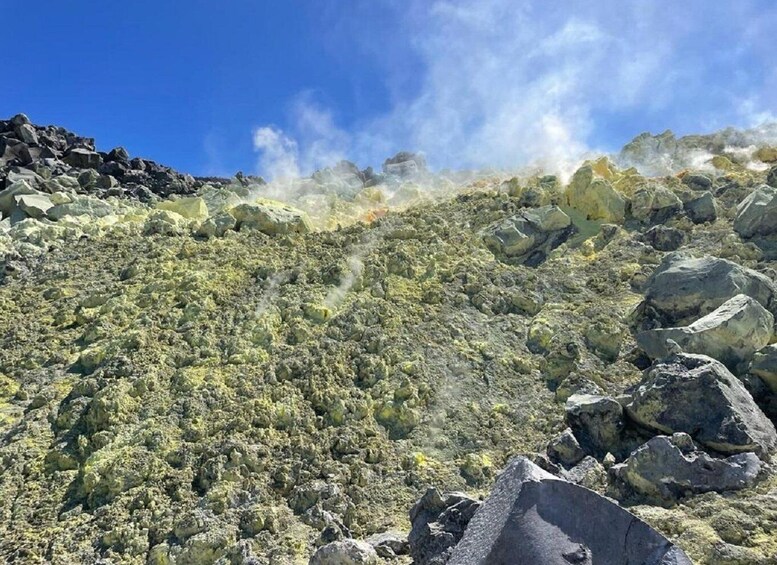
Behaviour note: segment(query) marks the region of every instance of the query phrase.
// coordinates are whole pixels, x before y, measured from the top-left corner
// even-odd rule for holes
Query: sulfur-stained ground
[[[486,495],[500,466],[513,454],[543,452],[548,441],[564,428],[563,400],[575,390],[596,388],[615,395],[641,377],[633,359],[630,315],[641,299],[640,286],[665,254],[639,241],[640,228],[622,226],[605,238],[594,223],[536,268],[500,262],[482,243],[481,229],[518,211],[518,199],[490,189],[385,215],[372,223],[301,235],[269,237],[257,232],[228,232],[224,238],[199,239],[190,235],[106,235],[67,242],[36,258],[15,260],[0,289],[0,559],[12,563],[141,563],[164,564],[237,563],[250,554],[268,563],[305,563],[316,544],[339,531],[361,538],[380,531],[408,531],[407,510],[428,486]],[[772,479],[740,494],[698,496],[670,509],[636,506],[631,509],[678,543],[698,563],[773,563],[777,552],[777,483]],[[696,227],[684,218],[675,222],[689,237],[686,250],[723,256],[762,271],[773,264],[753,259],[751,249],[732,235],[730,217]]]

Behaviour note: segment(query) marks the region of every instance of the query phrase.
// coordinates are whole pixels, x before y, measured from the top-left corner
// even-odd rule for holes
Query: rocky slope
[[[777,555],[777,479],[772,472],[777,412],[777,355],[774,342],[777,168],[769,168],[776,152],[760,138],[714,144],[685,138],[672,144],[673,168],[686,145],[702,146],[708,157],[668,176],[648,177],[603,158],[583,165],[568,182],[546,175],[431,174],[420,157],[401,153],[377,173],[344,163],[281,186],[241,175],[231,179],[194,179],[117,149],[100,154],[91,140],[17,116],[0,124],[0,246],[5,258],[0,300],[0,557],[11,563],[306,563],[317,547],[342,539],[371,540],[381,551],[364,559],[405,563],[410,511],[429,487],[484,496],[512,455],[527,455],[545,470],[617,500],[700,563],[774,563]],[[640,135],[616,160],[655,164],[655,138]],[[396,532],[395,542],[373,535]],[[419,564],[418,542],[409,548]]]

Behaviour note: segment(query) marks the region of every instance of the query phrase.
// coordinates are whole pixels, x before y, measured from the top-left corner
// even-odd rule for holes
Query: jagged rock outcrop
[[[123,195],[147,200],[154,194],[165,197],[174,194],[192,194],[204,183],[149,160],[137,158],[131,159],[124,148],[116,148],[107,153],[95,150],[94,139],[79,136],[59,127],[33,125],[25,115],[21,114],[7,121],[0,120],[0,187],[8,188],[12,183],[9,179],[22,168],[35,172],[41,180],[31,187],[36,190],[44,190],[43,179],[49,182],[49,187],[61,177],[77,177],[83,172],[90,172],[95,180],[81,184],[82,191],[101,197]]]
[[[665,434],[685,432],[702,445],[722,453],[733,454],[751,451],[765,456],[777,449],[777,433],[774,426],[756,404],[742,383],[728,371],[724,365],[707,356],[690,354],[677,354],[656,364],[646,371],[642,381],[633,393],[631,401],[626,405],[626,411],[630,419],[650,430]]]
[[[668,340],[672,340],[686,352],[706,355],[718,360],[733,370],[741,363],[748,362],[755,352],[769,344],[773,336],[774,318],[758,301],[744,294],[740,294],[729,300],[709,314],[685,327],[665,328],[649,330],[639,333],[636,337],[638,345],[653,359],[659,359],[669,356],[672,347],[667,344]]]
[[[516,457],[508,464],[481,508],[468,525],[464,535],[448,561],[450,565],[570,565],[568,563],[614,565],[633,562],[648,565],[690,565],[690,561],[682,551],[638,518],[609,500],[587,489],[557,478],[541,469],[524,457]]]
[[[656,436],[630,454],[624,462],[613,467],[612,472],[617,479],[624,482],[636,492],[651,501],[661,504],[670,504],[684,497],[707,492],[719,492],[743,489],[753,484],[763,465],[760,459],[752,452],[735,454],[724,459],[712,457],[703,451],[697,450],[690,436],[683,433],[677,433],[672,436]]]
[[[384,161],[382,169],[385,174],[392,175],[402,178],[415,176],[419,174],[427,172],[426,159],[422,154],[403,151]]]

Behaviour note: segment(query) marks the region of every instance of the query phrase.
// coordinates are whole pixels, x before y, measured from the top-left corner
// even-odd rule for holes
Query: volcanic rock
[[[763,413],[740,381],[729,372],[723,364],[707,356],[690,354],[678,354],[656,364],[646,371],[642,381],[632,395],[632,399],[626,406],[627,415],[639,425],[663,434],[684,432],[703,445],[722,453],[733,454],[751,451],[764,455],[774,451],[777,446],[777,434],[773,425]]]
[[[676,252],[666,256],[647,281],[645,285],[646,303],[664,317],[669,324],[689,320],[708,314],[731,298],[739,294],[744,294],[753,298],[768,310],[773,311],[776,288],[774,282],[766,276],[727,260],[713,257],[695,258],[682,252]]]
[[[531,266],[535,266],[543,261],[549,252],[562,243],[573,231],[570,218],[557,206],[549,205],[538,208],[523,210],[518,214],[487,228],[484,233],[484,240],[486,244],[496,255],[508,258]]]
[[[575,172],[565,193],[566,203],[571,207],[581,212],[590,220],[598,220],[613,223],[620,223],[625,219],[626,199],[612,187],[609,181],[595,174],[592,164],[586,164]]]
[[[623,409],[620,403],[614,399],[609,397],[589,394],[573,394],[566,402],[565,408],[567,423],[582,447],[588,452],[601,457],[608,452],[617,452],[620,448],[621,436],[625,423],[623,416]]]
[[[252,204],[241,204],[228,211],[235,219],[237,223],[237,229],[254,229],[270,235],[297,233],[308,233],[311,229],[311,225],[306,213],[282,203],[268,200],[259,200]]]
[[[506,467],[480,510],[472,519],[449,561],[449,565],[567,565],[571,563],[613,565],[640,563],[644,565],[690,565],[690,561],[680,549],[636,517],[613,502],[585,488],[554,477],[523,457],[516,457]]]
[[[750,372],[761,378],[770,388],[775,393],[777,393],[777,344],[768,345],[755,353],[750,366]]]
[[[320,547],[309,560],[309,565],[376,565],[378,561],[378,556],[374,548],[369,544],[365,542],[352,539],[339,540]]]
[[[670,354],[670,349],[667,345],[667,340],[673,340],[686,352],[706,355],[718,360],[733,370],[741,363],[749,360],[756,351],[769,344],[773,334],[774,317],[756,300],[741,293],[727,301],[711,313],[685,327],[680,327],[648,330],[637,335],[637,343],[653,359],[664,358]]]
[[[428,490],[410,511],[411,531],[408,538],[410,553],[416,565],[441,565],[446,563],[452,551],[463,535],[467,525],[480,507],[480,502],[459,493],[450,493],[443,497],[439,491],[433,488]]]
[[[711,491],[718,492],[743,489],[752,484],[762,468],[761,460],[752,452],[736,454],[724,459],[715,458],[702,451],[696,449],[688,434],[678,433],[670,437],[664,436],[656,436],[633,452],[622,464],[615,465],[612,469],[614,476],[628,484],[634,491],[658,503],[670,503],[687,496]]]
[[[708,222],[713,222],[717,219],[718,213],[718,207],[715,199],[711,192],[705,190],[702,195],[685,203],[684,208],[689,218],[696,224],[700,224]]]
[[[685,243],[685,234],[680,230],[662,225],[657,225],[648,230],[644,235],[644,240],[654,248],[661,251],[675,251]]]

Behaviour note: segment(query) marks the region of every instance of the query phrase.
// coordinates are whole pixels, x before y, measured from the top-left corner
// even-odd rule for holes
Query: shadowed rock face
[[[472,520],[448,563],[454,565],[567,565],[571,564],[612,565],[635,563],[647,565],[683,565],[691,563],[684,553],[652,528],[616,504],[590,490],[556,478],[521,456],[512,460],[497,482],[492,493]]]

